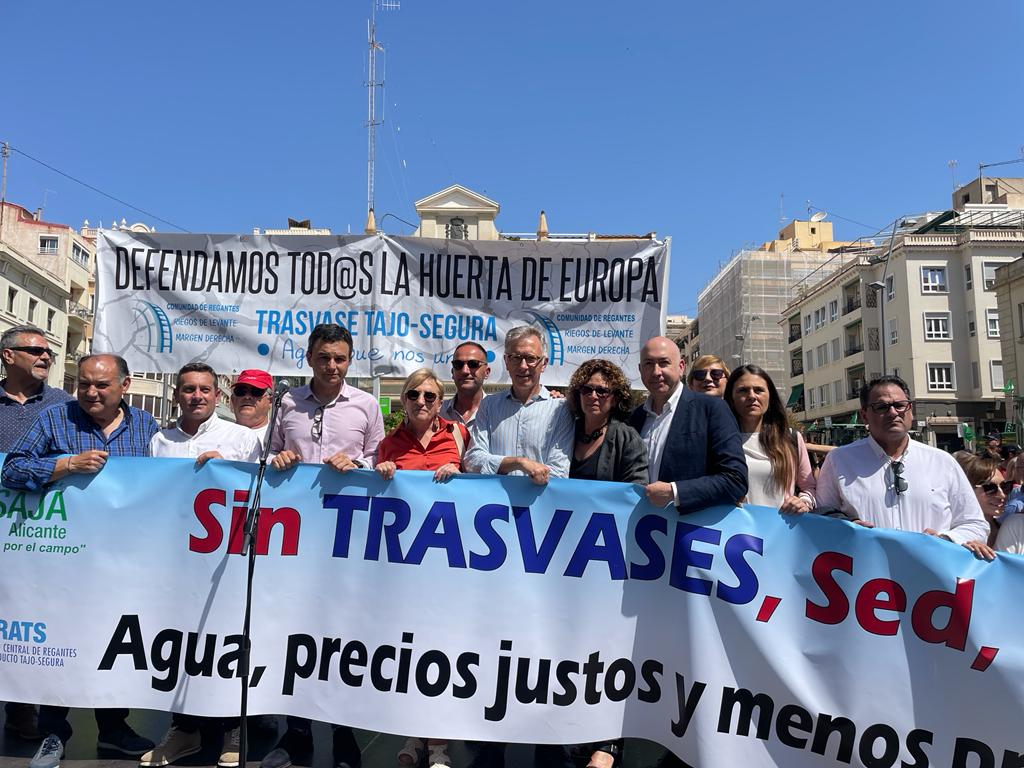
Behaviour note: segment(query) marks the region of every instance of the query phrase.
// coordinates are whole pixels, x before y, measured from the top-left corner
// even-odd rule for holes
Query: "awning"
[[[804,384],[794,384],[786,407],[789,408],[793,408],[803,395],[804,388]]]

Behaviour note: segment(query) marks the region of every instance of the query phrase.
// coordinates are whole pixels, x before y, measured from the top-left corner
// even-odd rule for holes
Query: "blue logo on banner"
[[[147,341],[145,348],[146,352],[171,353],[173,345],[173,336],[170,322],[166,314],[161,308],[150,302],[139,300],[134,303],[136,326],[137,330],[141,330],[140,326],[145,326]]]

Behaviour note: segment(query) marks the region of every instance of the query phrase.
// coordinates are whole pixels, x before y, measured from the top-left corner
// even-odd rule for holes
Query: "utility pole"
[[[366,125],[368,132],[367,195],[367,213],[374,210],[375,204],[375,158],[376,128],[383,123],[383,118],[378,119],[377,110],[377,93],[378,87],[383,93],[384,77],[377,81],[377,52],[384,52],[384,45],[377,40],[375,21],[378,2],[382,10],[400,10],[399,0],[372,0],[371,17],[368,23],[368,78],[366,85],[368,92],[368,115]]]

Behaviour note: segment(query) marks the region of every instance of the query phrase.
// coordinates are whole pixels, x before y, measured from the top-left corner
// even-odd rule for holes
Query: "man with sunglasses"
[[[520,326],[510,330],[505,339],[505,364],[512,380],[511,389],[483,398],[471,430],[471,444],[463,460],[467,470],[482,474],[526,475],[537,485],[545,485],[551,476],[568,477],[570,463],[569,456],[574,441],[574,420],[564,400],[552,398],[550,392],[540,382],[548,360],[545,339],[539,330],[532,326]]]
[[[271,409],[273,382],[271,375],[265,371],[257,369],[246,369],[241,372],[231,387],[230,405],[237,423],[249,428],[255,433],[262,446],[265,442],[266,436],[269,425],[269,413]]]
[[[452,361],[452,377],[457,393],[442,405],[440,416],[450,422],[461,424],[468,429],[474,424],[478,408],[484,397],[483,385],[490,373],[486,350],[479,344],[471,341],[462,343],[454,350]]]
[[[313,329],[308,340],[305,360],[313,373],[310,385],[293,388],[282,397],[271,442],[271,465],[278,471],[287,470],[301,462],[326,465],[341,473],[359,467],[372,469],[379,444],[384,436],[383,418],[379,404],[374,397],[348,384],[345,380],[351,361],[353,342],[349,330],[337,324],[320,324]],[[313,751],[311,721],[301,717],[287,716],[287,729],[274,748],[261,760],[261,768],[287,768],[293,764],[310,765]],[[361,751],[350,727],[335,726],[333,732],[333,755],[335,768],[360,768]]]
[[[861,415],[868,428],[868,437],[828,453],[819,475],[816,493],[818,505],[836,507],[872,526],[926,533],[959,544],[989,559],[994,555],[986,545],[989,529],[972,487],[956,460],[945,452],[910,439],[909,433],[913,420],[913,404],[907,384],[900,377],[887,375],[871,381],[860,390]]]
[[[39,413],[50,406],[73,399],[70,394],[46,384],[50,369],[58,355],[50,348],[43,331],[35,326],[23,325],[6,330],[0,338],[0,353],[6,376],[0,383],[0,452],[7,452],[35,420]],[[4,730],[26,740],[34,741],[41,738],[37,725],[37,712],[34,705],[8,702],[5,706]]]

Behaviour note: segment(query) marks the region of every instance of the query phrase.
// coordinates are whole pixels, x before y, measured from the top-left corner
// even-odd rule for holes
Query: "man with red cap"
[[[231,388],[230,405],[237,423],[253,430],[263,446],[266,437],[272,400],[273,380],[268,372],[257,369],[246,369],[240,373]]]

